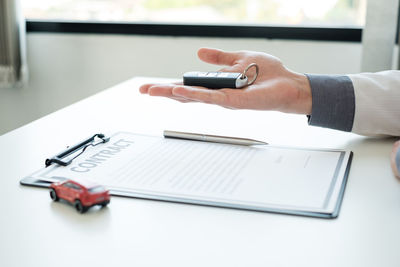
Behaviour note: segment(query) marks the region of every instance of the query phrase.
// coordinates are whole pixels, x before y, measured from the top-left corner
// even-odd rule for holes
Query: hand
[[[140,92],[144,94],[148,94],[152,96],[162,96],[171,98],[183,102],[200,102],[219,105],[227,108],[236,109],[274,110],[291,113],[307,114],[311,114],[312,99],[310,86],[307,78],[305,75],[293,72],[286,68],[278,58],[264,53],[248,51],[228,52],[216,49],[206,48],[201,48],[198,52],[199,58],[208,63],[227,66],[219,71],[230,72],[242,72],[250,63],[257,63],[260,69],[259,74],[255,83],[243,89],[231,89],[227,88],[215,90],[211,90],[203,87],[185,86],[181,84],[145,84],[140,87]],[[254,73],[254,69],[250,69],[248,75],[250,80]]]
[[[396,162],[396,157],[397,153],[400,148],[400,140],[394,144],[391,155],[391,165],[393,172],[396,177],[400,179],[400,170],[397,169]]]

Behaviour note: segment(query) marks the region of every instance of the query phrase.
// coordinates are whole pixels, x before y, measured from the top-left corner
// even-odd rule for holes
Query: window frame
[[[178,24],[142,22],[143,23],[115,22],[81,21],[45,20],[39,20],[27,19],[26,24],[27,33],[36,33],[40,32],[53,33],[74,33],[97,34],[115,34],[138,35],[165,36],[188,37],[207,37],[230,38],[251,38],[274,39],[299,40],[327,41],[348,42],[361,42],[362,32],[362,27],[321,27],[297,26],[263,25],[215,24],[206,25],[200,24]]]

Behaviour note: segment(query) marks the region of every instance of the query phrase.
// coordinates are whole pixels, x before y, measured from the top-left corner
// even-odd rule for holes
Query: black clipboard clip
[[[52,157],[45,160],[45,166],[47,167],[51,165],[52,163],[56,163],[62,166],[67,166],[72,163],[73,160],[79,156],[90,146],[96,146],[103,143],[107,143],[110,139],[109,137],[105,137],[105,135],[103,134],[96,134],[91,137],[64,151],[55,156]],[[83,150],[81,152],[72,158],[68,160],[64,160],[62,159],[74,153],[79,150]],[[96,142],[99,138],[101,141]]]

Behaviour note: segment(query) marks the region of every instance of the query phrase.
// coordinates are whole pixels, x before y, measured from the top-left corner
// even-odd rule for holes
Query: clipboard
[[[112,195],[227,208],[326,218],[336,218],[339,214],[353,155],[352,151],[323,149],[314,149],[265,145],[252,146],[174,139],[123,132],[119,132],[109,137],[99,134],[91,137],[45,161],[46,167],[22,179],[20,183],[27,186],[49,187],[51,183],[67,179],[78,179],[92,180],[107,187]]]

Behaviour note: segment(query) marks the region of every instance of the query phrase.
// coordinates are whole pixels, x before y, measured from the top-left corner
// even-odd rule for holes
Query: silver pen
[[[163,134],[165,138],[173,138],[178,139],[191,140],[209,142],[228,144],[241,145],[247,146],[256,145],[268,145],[268,143],[251,139],[232,137],[222,136],[210,135],[194,133],[181,132],[165,130]]]

